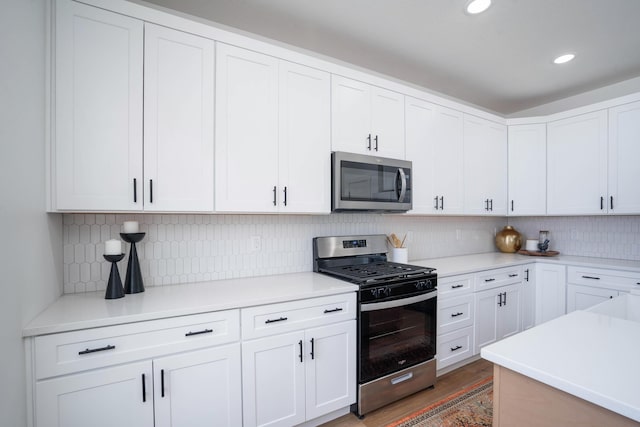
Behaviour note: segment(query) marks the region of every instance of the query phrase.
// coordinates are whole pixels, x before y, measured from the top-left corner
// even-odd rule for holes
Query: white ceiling
[[[565,98],[640,76],[640,0],[495,0],[488,11],[475,17],[462,12],[467,0],[147,0],[153,3],[336,58],[459,99],[505,116]],[[571,51],[577,54],[575,61],[560,66],[551,64],[556,55]]]

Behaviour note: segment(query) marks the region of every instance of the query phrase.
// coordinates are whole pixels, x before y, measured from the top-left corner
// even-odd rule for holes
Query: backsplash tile
[[[527,238],[537,239],[539,230],[550,230],[551,249],[569,255],[640,260],[640,216],[544,217],[501,218],[487,217],[417,217],[405,215],[356,214],[305,215],[207,215],[117,214],[63,214],[63,268],[65,293],[85,292],[105,289],[110,267],[103,257],[105,240],[119,237],[123,221],[138,220],[142,231],[147,233],[143,241],[137,245],[145,287],[243,277],[288,273],[312,270],[312,238],[316,236],[387,233],[394,232],[400,236],[408,233],[409,260],[433,258],[495,251],[494,233],[508,222]],[[122,242],[127,256],[118,264],[121,277],[125,277],[129,245]],[[260,250],[252,250],[252,237],[260,237]]]
[[[119,237],[123,221],[139,220],[141,231],[148,234],[137,246],[145,287],[243,277],[288,273],[312,270],[312,238],[317,236],[389,233],[394,232],[400,236],[408,233],[406,245],[409,249],[409,260],[441,257],[494,251],[494,232],[504,227],[505,218],[459,217],[416,217],[404,215],[357,214],[309,215],[214,215],[110,214],[63,214],[63,255],[64,293],[71,293],[104,290],[111,266],[103,258],[105,240]],[[118,265],[121,277],[125,277],[129,246],[123,242],[126,256]],[[259,250],[252,250],[252,237],[259,237]]]

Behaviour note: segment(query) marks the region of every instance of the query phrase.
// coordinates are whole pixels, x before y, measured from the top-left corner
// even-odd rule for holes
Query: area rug
[[[389,425],[386,427],[483,427],[492,425],[493,401],[493,378],[489,377],[419,411]]]

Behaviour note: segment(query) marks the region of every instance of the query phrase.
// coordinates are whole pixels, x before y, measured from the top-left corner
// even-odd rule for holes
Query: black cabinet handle
[[[582,278],[594,280],[600,280],[600,278],[598,277],[593,276],[589,276],[583,275]]]
[[[299,342],[299,357],[301,364],[303,361],[303,342],[301,339]]]
[[[273,323],[278,322],[285,321],[289,318],[285,317],[280,317],[277,319],[267,319],[265,322],[265,324]]]
[[[284,195],[284,206],[287,206],[287,187],[285,186],[283,191]]]
[[[343,311],[343,308],[341,308],[337,307],[339,308],[329,309],[325,309],[324,312],[325,314],[330,313],[336,312]]]
[[[212,329],[204,329],[204,330],[193,332],[191,332],[191,331],[185,334],[185,337],[210,333],[214,332],[213,331]]]
[[[490,211],[493,211],[493,199],[490,199]]]
[[[162,369],[161,372],[161,397],[164,398],[165,396],[165,386],[164,373],[164,369]]]
[[[133,195],[134,203],[137,203],[137,179],[135,178],[133,178]]]
[[[274,186],[272,192],[273,190],[273,206],[276,206],[276,186]]]
[[[503,294],[504,296],[503,305],[507,305],[507,292],[504,292]]]
[[[143,403],[146,402],[146,385],[145,376],[144,372],[141,376],[142,382],[142,399]]]
[[[462,346],[460,345],[455,346],[457,347],[452,347],[449,349],[453,352],[458,350],[462,348]]]
[[[503,293],[499,293],[498,295],[499,297],[498,306],[500,306],[500,308],[503,304],[503,299],[502,301]]]
[[[511,210],[513,213],[514,209],[514,202],[515,201],[511,200]]]
[[[516,273],[512,273],[514,274],[509,274],[508,278],[509,277],[516,277],[519,275]]]
[[[488,278],[490,279],[486,279],[483,281],[487,282],[491,282],[497,280],[494,278]]]
[[[311,349],[310,356],[311,354],[311,358],[313,361],[315,356],[314,352],[315,350],[314,345],[315,343],[314,338],[311,338],[310,341],[311,345]]]
[[[452,285],[451,288],[454,289],[461,288],[465,286],[463,284],[459,284],[457,285]]]
[[[371,148],[371,134],[369,134],[367,138],[368,142],[367,148],[370,152]]]
[[[526,269],[524,270],[525,274],[525,281],[527,281],[528,283],[529,279],[529,269]]]
[[[153,181],[154,180],[150,179],[150,203],[153,203]]]
[[[455,313],[453,313],[452,312],[451,317],[457,317],[464,314],[465,313],[459,312]]]
[[[438,196],[436,196],[435,198],[434,196],[434,200],[435,204],[434,207],[437,211],[439,209],[438,200]]]
[[[489,207],[489,199],[486,199],[485,202],[485,210],[487,211],[489,210],[488,205]]]
[[[378,135],[376,135],[374,139],[375,143],[375,151],[378,151]]]
[[[444,207],[443,196],[440,196],[440,209],[443,210],[444,210]]]
[[[600,209],[603,210],[604,208],[604,197],[601,196],[600,199]]]
[[[613,200],[613,196],[610,196],[610,209],[613,210],[614,208]]]
[[[88,348],[82,351],[77,352],[79,355],[83,355],[98,352],[112,350],[116,348],[114,345],[107,345],[107,346],[99,348],[95,348],[91,349]]]

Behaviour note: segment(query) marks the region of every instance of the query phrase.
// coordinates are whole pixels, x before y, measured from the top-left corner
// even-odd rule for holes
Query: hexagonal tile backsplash
[[[123,214],[63,214],[64,293],[104,290],[111,266],[103,258],[105,240],[119,238],[123,221],[137,220],[146,236],[137,246],[145,287],[253,276],[312,271],[312,238],[316,236],[388,233],[408,234],[409,260],[424,259],[495,251],[494,233],[507,223],[506,218],[464,217],[418,217],[403,215],[357,214],[303,215],[201,215]],[[640,217],[635,217],[509,218],[509,222],[529,238],[537,238],[538,229],[551,230],[552,248],[565,254],[640,260]],[[129,246],[123,242],[126,257],[118,264],[121,277],[125,277]]]

